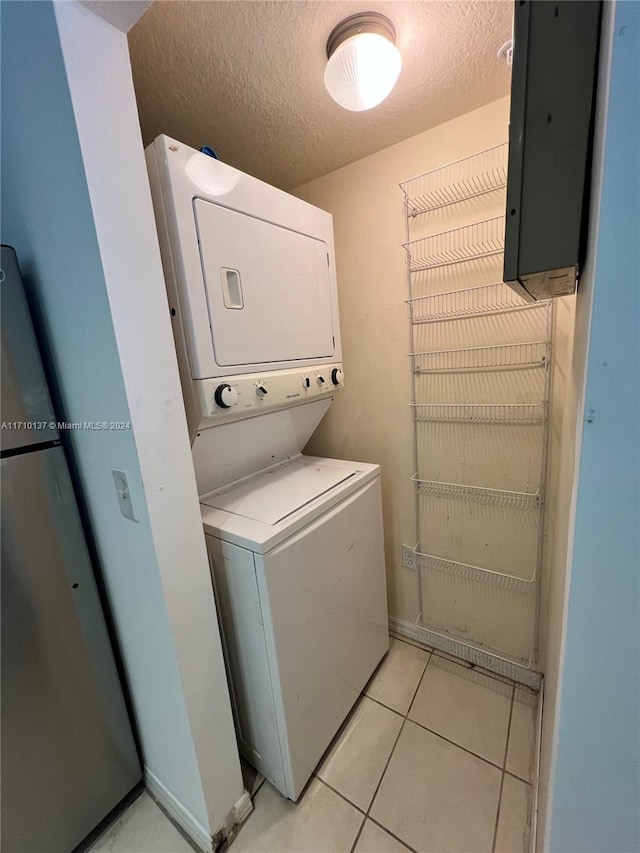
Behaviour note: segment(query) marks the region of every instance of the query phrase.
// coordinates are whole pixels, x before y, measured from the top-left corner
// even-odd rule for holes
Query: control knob
[[[333,368],[331,375],[331,380],[334,385],[339,385],[343,383],[343,371],[339,368]]]
[[[321,387],[325,384],[325,380],[323,376],[322,375],[318,375],[316,378],[317,384]]]
[[[228,384],[221,384],[215,389],[214,396],[214,400],[217,406],[223,409],[227,409],[237,404],[238,400],[238,393],[235,388]]]
[[[307,389],[311,387],[310,386],[311,382],[309,377],[305,376],[304,378],[303,376],[302,382],[303,388]]]
[[[267,389],[262,384],[258,384],[256,387],[256,392],[257,396],[261,399],[265,397],[268,393]]]

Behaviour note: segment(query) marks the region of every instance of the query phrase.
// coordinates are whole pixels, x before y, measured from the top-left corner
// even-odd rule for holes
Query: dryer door
[[[194,199],[194,207],[216,365],[223,367],[237,367],[240,373],[259,369],[265,364],[316,358],[332,358],[335,351],[327,245],[322,241],[201,199]]]

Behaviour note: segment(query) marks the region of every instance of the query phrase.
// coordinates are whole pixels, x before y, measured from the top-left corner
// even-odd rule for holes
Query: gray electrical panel
[[[514,14],[514,37],[504,262],[504,281],[530,302],[575,292],[584,256],[588,209],[595,87],[597,72],[601,3],[594,0],[516,0]]]

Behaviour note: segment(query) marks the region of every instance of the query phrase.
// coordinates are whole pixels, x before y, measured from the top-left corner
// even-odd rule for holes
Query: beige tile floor
[[[527,853],[529,842],[537,695],[504,679],[492,676],[446,656],[426,651],[406,642],[392,638],[390,651],[321,763],[297,805],[285,800],[267,782],[255,789],[255,810],[230,847],[230,853],[469,853]],[[151,801],[140,798],[122,818],[119,832],[113,826],[94,848],[95,853],[188,853],[188,845]],[[144,834],[144,820],[156,821]],[[166,837],[161,833],[161,824],[166,824]]]
[[[194,853],[193,848],[164,814],[148,794],[145,792],[134,801],[119,819],[109,827],[105,833],[99,837],[87,853]]]

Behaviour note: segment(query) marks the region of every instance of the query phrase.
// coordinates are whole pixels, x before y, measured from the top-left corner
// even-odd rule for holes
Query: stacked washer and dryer
[[[282,794],[295,801],[389,646],[379,466],[306,456],[301,451],[344,384],[331,215],[168,137],[160,135],[146,152],[204,527],[226,659],[240,751]]]

